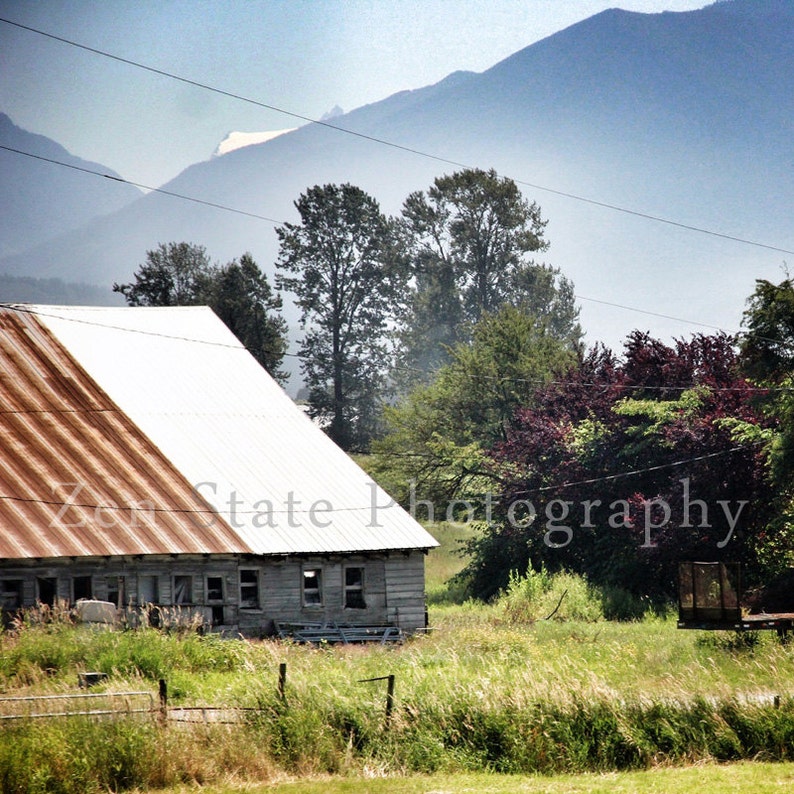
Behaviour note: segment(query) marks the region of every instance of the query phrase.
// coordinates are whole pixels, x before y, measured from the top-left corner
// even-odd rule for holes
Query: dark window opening
[[[57,579],[48,577],[38,577],[36,581],[37,585],[37,600],[42,604],[50,606],[54,606],[57,596]]]
[[[213,626],[218,626],[224,624],[224,609],[223,605],[211,605],[211,622]]]
[[[323,604],[322,593],[322,573],[320,569],[305,569],[303,572],[303,602],[305,606],[320,606]]]
[[[364,594],[364,567],[345,567],[345,586],[344,590],[345,608],[356,609],[366,609],[366,604]]]
[[[92,582],[92,576],[78,576],[73,578],[73,602],[83,599],[93,599]]]
[[[241,569],[239,573],[240,579],[240,608],[245,609],[260,609],[259,581],[259,571],[255,569]]]
[[[216,602],[224,600],[224,596],[223,577],[217,576],[208,576],[207,581],[206,602]]]
[[[3,580],[0,584],[0,609],[11,611],[21,607],[23,598],[23,580]]]
[[[113,577],[107,577],[106,583],[107,595],[107,600],[119,608],[124,607],[125,593],[125,581],[124,577],[117,576]]]

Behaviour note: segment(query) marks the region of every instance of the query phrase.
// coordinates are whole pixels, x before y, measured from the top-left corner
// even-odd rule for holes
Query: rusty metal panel
[[[106,394],[34,314],[4,308],[0,313],[0,558],[15,559],[50,557],[231,552],[249,552],[248,547],[204,499],[195,493],[191,484]]]
[[[275,554],[402,550],[434,547],[438,543],[405,511],[395,503],[301,411],[208,307],[40,307],[32,309],[111,399],[223,517],[244,544],[258,554]]]

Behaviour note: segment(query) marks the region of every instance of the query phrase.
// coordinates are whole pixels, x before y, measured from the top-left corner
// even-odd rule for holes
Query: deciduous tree
[[[597,582],[656,598],[673,596],[677,562],[685,558],[738,560],[745,564],[748,575],[757,577],[762,566],[764,534],[773,512],[774,494],[766,477],[762,447],[755,442],[768,431],[764,417],[753,407],[753,388],[739,373],[733,340],[725,335],[697,336],[670,346],[637,331],[627,340],[623,362],[604,351],[594,351],[561,381],[550,385],[535,396],[535,405],[519,410],[507,441],[493,448],[493,460],[504,473],[505,486],[499,494],[497,520],[471,544],[472,560],[466,573],[474,593],[487,598],[508,584],[510,570],[523,574],[528,567],[581,572]]]
[[[403,298],[406,280],[405,268],[395,252],[391,225],[375,200],[353,184],[329,185],[311,187],[294,202],[302,220],[298,224],[286,223],[277,229],[280,245],[278,286],[292,292],[302,313],[301,320],[304,336],[301,345],[302,368],[309,391],[310,413],[324,423],[332,439],[346,450],[365,450],[377,429],[380,405],[385,388],[389,348],[387,329]]]
[[[433,383],[417,386],[396,405],[386,410],[388,434],[374,445],[375,457],[374,470],[392,486],[393,494],[405,502],[412,483],[423,499],[434,499],[442,506],[451,499],[465,499],[468,492],[492,486],[488,469],[483,463],[486,451],[509,436],[516,410],[533,403],[535,392],[552,378],[570,367],[576,356],[564,343],[549,332],[545,322],[519,308],[506,304],[493,314],[485,314],[474,327],[471,342],[456,344],[450,351],[450,362],[441,367]]]
[[[428,190],[412,193],[404,202],[400,224],[402,244],[412,265],[413,285],[408,311],[403,324],[401,365],[405,368],[431,373],[448,359],[448,349],[457,343],[469,341],[471,329],[485,313],[494,313],[505,303],[521,306],[537,318],[550,320],[546,328],[559,337],[576,345],[582,337],[571,284],[553,267],[535,263],[529,256],[549,248],[544,236],[546,223],[537,204],[526,201],[513,180],[498,176],[493,170],[468,169],[437,178]]]
[[[113,291],[122,294],[130,306],[166,306],[199,305],[207,303],[211,285],[218,268],[211,262],[204,247],[186,242],[159,243],[157,248],[146,252],[146,260],[135,273],[133,282],[125,284],[114,283]]]

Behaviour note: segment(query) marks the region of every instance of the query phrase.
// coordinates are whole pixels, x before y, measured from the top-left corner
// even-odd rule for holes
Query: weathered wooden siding
[[[186,613],[197,611],[218,630],[227,629],[254,636],[272,633],[276,623],[336,622],[362,625],[395,624],[409,632],[425,626],[424,577],[424,556],[420,551],[411,553],[332,555],[275,558],[250,555],[189,555],[38,560],[0,560],[0,595],[21,592],[23,606],[33,606],[41,596],[39,578],[55,583],[52,595],[59,600],[71,603],[75,598],[75,581],[79,580],[88,587],[90,598],[112,600],[115,591],[120,593],[118,606],[127,608],[130,613],[151,601],[162,607],[180,606]],[[346,568],[358,569],[353,581],[361,577],[361,599],[365,607],[346,605]],[[256,572],[258,587],[258,605],[242,604],[241,571],[246,572],[249,596],[252,572]],[[319,572],[321,586],[314,598],[318,603],[305,603],[304,574],[308,571]],[[190,596],[179,605],[175,583],[189,582]],[[2,605],[8,612],[17,605],[7,603]],[[211,582],[214,599],[207,589]]]
[[[388,620],[409,632],[427,627],[426,613],[424,564],[425,559],[423,551],[413,551],[403,554],[395,554],[387,557],[385,562],[386,590],[388,594]]]

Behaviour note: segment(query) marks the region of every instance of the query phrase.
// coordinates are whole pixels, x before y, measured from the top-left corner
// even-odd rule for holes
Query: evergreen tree
[[[249,253],[221,267],[212,263],[202,245],[170,242],[147,252],[146,261],[135,273],[133,282],[125,284],[114,283],[113,291],[122,294],[130,306],[172,306],[209,305],[245,347],[272,376],[282,382],[287,375],[279,369],[287,347],[286,324],[280,314],[281,297],[272,290],[266,275],[262,273]]]

